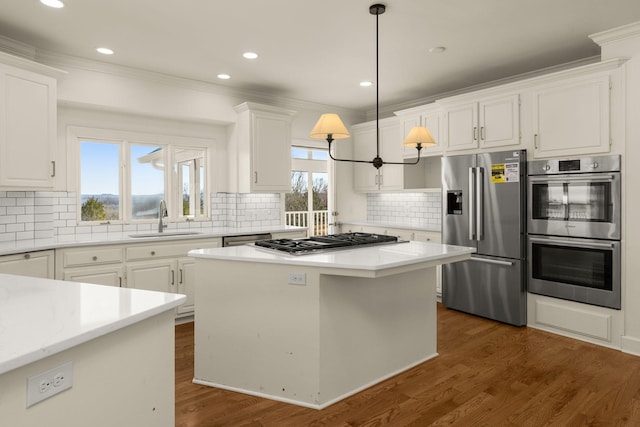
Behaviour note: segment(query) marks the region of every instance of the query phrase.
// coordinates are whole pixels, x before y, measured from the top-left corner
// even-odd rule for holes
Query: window
[[[121,191],[120,168],[121,148],[119,143],[103,141],[102,142],[85,140],[80,142],[80,173],[82,177],[80,189],[81,221],[117,221],[122,218],[121,205]]]
[[[199,146],[190,147],[162,140],[168,138],[136,134],[136,143],[124,137],[119,139],[77,137],[79,168],[79,219],[85,223],[121,223],[154,222],[158,219],[160,200],[166,200],[169,221],[187,221],[208,219],[206,167],[207,148],[201,145],[211,144],[211,141],[186,138],[180,138],[180,142],[196,142]],[[82,133],[110,136],[119,133],[100,130],[82,129]]]
[[[309,227],[309,235],[320,235],[328,233],[329,217],[329,177],[327,165],[328,154],[327,150],[303,147],[292,147],[291,151],[292,161],[291,184],[291,192],[285,195],[285,211],[286,225],[302,226]]]

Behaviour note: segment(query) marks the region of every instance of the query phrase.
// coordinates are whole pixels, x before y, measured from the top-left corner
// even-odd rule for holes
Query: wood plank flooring
[[[193,322],[176,326],[176,427],[227,426],[425,426],[455,425],[468,426],[640,426],[640,357],[529,328],[517,328],[447,309],[438,305],[438,348],[440,356],[320,411],[193,384]]]

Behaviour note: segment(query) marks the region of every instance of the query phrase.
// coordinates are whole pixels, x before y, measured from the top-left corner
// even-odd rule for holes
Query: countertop
[[[393,223],[385,223],[370,221],[341,221],[338,225],[352,225],[365,226],[397,229],[419,231],[438,232],[439,234],[441,230],[440,226],[433,226],[419,227],[399,224]]]
[[[44,358],[172,309],[184,303],[186,297],[184,295],[87,284],[0,274],[0,374],[4,373]]]
[[[176,240],[211,238],[218,238],[227,236],[246,235],[258,233],[273,233],[306,230],[306,227],[283,226],[272,226],[244,228],[219,227],[211,228],[179,229],[174,228],[166,230],[163,237],[131,237],[132,235],[153,233],[156,229],[147,231],[138,231],[61,235],[48,239],[37,239],[0,242],[0,256],[35,251],[61,248],[130,243],[157,242]],[[200,234],[174,235],[175,232],[197,232]]]
[[[197,258],[266,263],[287,264],[295,266],[305,266],[359,270],[378,271],[403,266],[433,261],[450,262],[469,258],[471,253],[475,253],[475,248],[414,241],[337,250],[322,253],[294,256],[283,254],[251,245],[231,247],[191,250],[188,255]]]

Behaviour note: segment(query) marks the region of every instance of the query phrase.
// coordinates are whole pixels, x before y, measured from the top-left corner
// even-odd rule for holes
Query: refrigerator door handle
[[[483,214],[484,210],[484,195],[483,191],[484,173],[484,168],[480,167],[477,167],[476,180],[476,205],[475,209],[476,217],[476,232],[478,241],[484,239],[484,218]]]
[[[468,206],[469,236],[469,240],[476,240],[476,218],[475,214],[476,210],[475,208],[476,198],[475,191],[476,171],[476,167],[469,167],[469,189]]]
[[[471,261],[480,262],[497,265],[508,266],[513,266],[514,264],[513,262],[507,261],[498,260],[483,258],[479,258],[471,256],[469,259]]]

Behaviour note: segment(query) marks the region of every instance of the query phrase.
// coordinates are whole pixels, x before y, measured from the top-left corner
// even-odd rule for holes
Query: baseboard
[[[206,386],[222,389],[245,394],[295,405],[320,410],[324,409],[344,399],[360,392],[390,378],[421,364],[438,356],[438,352],[386,375],[354,389],[321,404],[316,404],[303,401],[295,400],[282,397],[240,388],[196,378],[192,380],[193,383]]]

